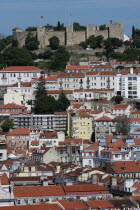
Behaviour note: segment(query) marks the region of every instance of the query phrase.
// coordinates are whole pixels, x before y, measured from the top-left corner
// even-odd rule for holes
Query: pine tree
[[[134,40],[135,36],[136,31],[134,26],[132,26],[132,37]]]
[[[70,104],[70,102],[67,98],[64,92],[62,90],[62,92],[59,96],[58,100],[57,101],[58,106],[57,106],[59,111],[61,112],[62,111],[66,111],[66,110]]]
[[[45,82],[45,80],[43,76],[41,76],[39,80],[39,82],[37,87],[37,91],[36,98],[38,98],[46,95]]]

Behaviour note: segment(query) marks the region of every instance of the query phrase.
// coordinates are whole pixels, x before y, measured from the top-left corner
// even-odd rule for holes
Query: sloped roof
[[[8,67],[4,69],[0,70],[0,71],[4,72],[2,71],[7,71],[7,72],[11,71],[15,71],[13,72],[18,71],[38,71],[36,72],[41,71],[45,71],[43,70],[42,70],[34,66],[12,66]]]
[[[15,197],[33,197],[54,196],[64,196],[65,194],[64,190],[62,186],[28,186],[24,187],[15,187],[13,188],[13,192]]]
[[[8,104],[1,105],[0,108],[1,109],[24,109],[27,107],[16,104],[12,103],[8,103]]]
[[[15,128],[17,129],[14,129],[10,132],[6,134],[8,135],[29,135],[30,131],[30,129],[28,128]]]

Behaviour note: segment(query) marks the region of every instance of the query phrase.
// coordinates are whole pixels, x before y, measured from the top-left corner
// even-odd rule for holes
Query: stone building
[[[39,27],[38,26],[37,31],[27,32],[29,31],[23,31],[22,29],[18,28],[13,29],[13,38],[18,41],[19,47],[23,47],[25,45],[25,41],[28,34],[29,33],[30,33],[35,37],[37,37],[37,39],[39,42],[39,48],[42,48],[49,45],[49,39],[54,36],[56,36],[58,37],[60,41],[60,45],[64,45],[69,46],[77,45],[81,42],[85,41],[92,35],[97,36],[101,35],[105,38],[103,39],[112,38],[118,38],[122,40],[124,40],[123,25],[122,23],[113,23],[111,20],[109,24],[106,24],[105,30],[100,30],[99,26],[92,25],[88,25],[86,26],[86,30],[80,31],[75,31],[73,28],[73,26],[66,26],[66,30],[64,31],[58,31],[50,30],[45,27]]]

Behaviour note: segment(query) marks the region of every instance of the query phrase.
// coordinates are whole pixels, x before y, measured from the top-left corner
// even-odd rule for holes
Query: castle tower
[[[96,27],[95,25],[87,25],[86,30],[86,38],[87,40],[90,36],[95,35]]]
[[[27,36],[28,32],[24,31],[21,29],[17,27],[13,29],[13,39],[16,40],[17,40],[18,44],[19,47],[23,47],[25,44],[25,40]]]
[[[121,40],[124,40],[124,35],[123,24],[121,23],[113,23],[111,20],[109,24],[107,24],[107,25],[109,29],[109,38],[117,38]]]
[[[38,27],[37,30],[37,40],[38,40],[40,44],[39,43],[39,48],[41,48],[45,47],[45,43],[46,45],[45,41],[45,37],[46,31],[45,27]],[[48,42],[47,44],[49,44]]]
[[[73,46],[73,26],[66,26],[66,45],[69,46]]]

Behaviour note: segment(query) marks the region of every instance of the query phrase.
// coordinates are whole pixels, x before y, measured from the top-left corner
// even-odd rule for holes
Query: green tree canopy
[[[69,62],[70,55],[68,51],[66,51],[64,47],[59,47],[58,50],[56,50],[54,54],[51,58],[51,62],[50,60],[48,68],[52,70],[59,71],[57,70],[61,71],[65,70],[68,60]]]
[[[116,104],[120,104],[123,100],[123,97],[119,95],[115,96],[113,96],[111,100],[115,102]]]
[[[39,54],[38,57],[38,58],[49,59],[50,59],[53,54],[50,50],[48,50],[44,51],[44,52]]]
[[[99,26],[99,30],[107,30],[106,24],[101,25]]]
[[[110,47],[114,48],[112,49],[120,47],[123,45],[123,41],[117,38],[109,38],[104,41],[105,47],[106,49]]]
[[[54,27],[55,32],[56,31],[64,31],[65,30],[64,23],[60,23],[60,22],[59,20],[56,27]]]
[[[135,28],[136,27],[132,26],[132,37],[134,40],[135,36]]]
[[[44,97],[44,95],[39,97],[35,100],[33,108],[33,112],[36,114],[53,114],[56,110],[56,101],[54,97],[46,95]]]
[[[46,96],[46,91],[45,84],[45,80],[43,76],[41,76],[38,83],[37,87],[37,91],[36,98],[43,97],[41,96]]]
[[[30,32],[27,36],[26,40],[25,41],[25,47],[29,50],[31,51],[39,49],[38,48],[39,43],[36,38],[37,37],[34,37]]]
[[[54,50],[58,49],[60,42],[58,37],[54,36],[49,39],[51,49]]]
[[[13,122],[11,120],[7,120],[4,122],[3,123],[1,126],[1,128],[3,132],[8,132],[12,127],[13,129]]]
[[[37,31],[37,27],[29,27],[24,30],[28,31]]]
[[[116,133],[119,134],[124,135],[128,135],[130,131],[130,123],[129,118],[126,117],[128,116],[122,116],[124,117],[120,116],[122,117],[118,117],[116,121]]]
[[[73,25],[73,30],[76,31],[85,31],[86,29],[86,27],[79,24],[80,23],[74,22]]]
[[[30,53],[27,49],[23,48],[19,48],[15,47],[14,48],[10,47],[11,48],[6,49],[2,55],[2,57],[0,59],[2,59],[2,61],[5,65],[10,66],[29,66],[33,65],[32,57]]]
[[[62,90],[62,93],[60,94],[58,99],[57,102],[58,111],[63,112],[61,111],[66,111],[66,110],[70,104],[70,102],[67,98],[64,92]]]
[[[0,51],[1,51],[7,46],[12,43],[12,36],[9,36],[5,37],[1,36],[0,41]]]

